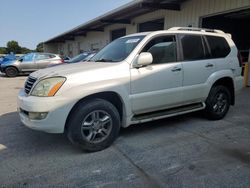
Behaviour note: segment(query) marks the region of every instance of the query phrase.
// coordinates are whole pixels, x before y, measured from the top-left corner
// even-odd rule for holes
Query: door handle
[[[207,68],[215,66],[213,64],[209,63],[205,66]]]
[[[181,68],[177,67],[175,67],[170,71],[174,72],[181,71]]]

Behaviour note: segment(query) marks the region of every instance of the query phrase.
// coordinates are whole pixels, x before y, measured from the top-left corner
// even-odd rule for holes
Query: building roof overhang
[[[114,24],[132,24],[131,21],[134,18],[138,16],[158,10],[162,9],[180,11],[181,7],[181,3],[185,1],[186,0],[136,0],[131,2],[109,12],[92,20],[89,21],[74,28],[61,34],[46,41],[43,43],[56,43],[65,42],[65,40],[74,40],[76,36],[86,36],[87,32],[104,32],[104,28],[107,26]]]

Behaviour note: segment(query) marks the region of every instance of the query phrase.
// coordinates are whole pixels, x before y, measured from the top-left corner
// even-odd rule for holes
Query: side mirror
[[[143,52],[138,56],[135,66],[137,68],[151,64],[153,62],[153,58],[151,53],[147,52]]]

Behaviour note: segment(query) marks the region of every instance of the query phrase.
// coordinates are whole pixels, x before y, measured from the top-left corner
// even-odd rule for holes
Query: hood
[[[6,61],[1,61],[0,64],[2,66],[11,65],[13,65],[19,62],[16,60],[4,60]]]
[[[86,62],[84,63],[80,63],[66,64],[63,66],[56,66],[39,70],[30,74],[30,76],[37,78],[41,78],[57,76],[62,76],[67,77],[88,72],[92,72],[97,70],[106,69],[110,69],[111,67],[115,67],[121,63],[119,63],[93,62]]]

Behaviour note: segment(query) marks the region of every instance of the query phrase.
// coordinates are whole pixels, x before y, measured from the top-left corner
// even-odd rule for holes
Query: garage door
[[[250,47],[250,29],[249,25],[250,21],[250,9],[246,9],[242,10],[236,11],[233,12],[206,17],[202,18],[202,27],[206,28],[217,29],[223,30],[224,32],[229,33],[232,35],[232,39],[233,39],[237,47],[241,52],[243,57],[248,57],[248,55]]]
[[[164,19],[158,19],[156,20],[150,21],[142,23],[141,22],[138,26],[138,32],[143,32],[152,31],[163,30],[164,28]]]
[[[124,28],[120,29],[119,29],[111,31],[111,41],[115,40],[116,39],[126,35],[126,29]]]

